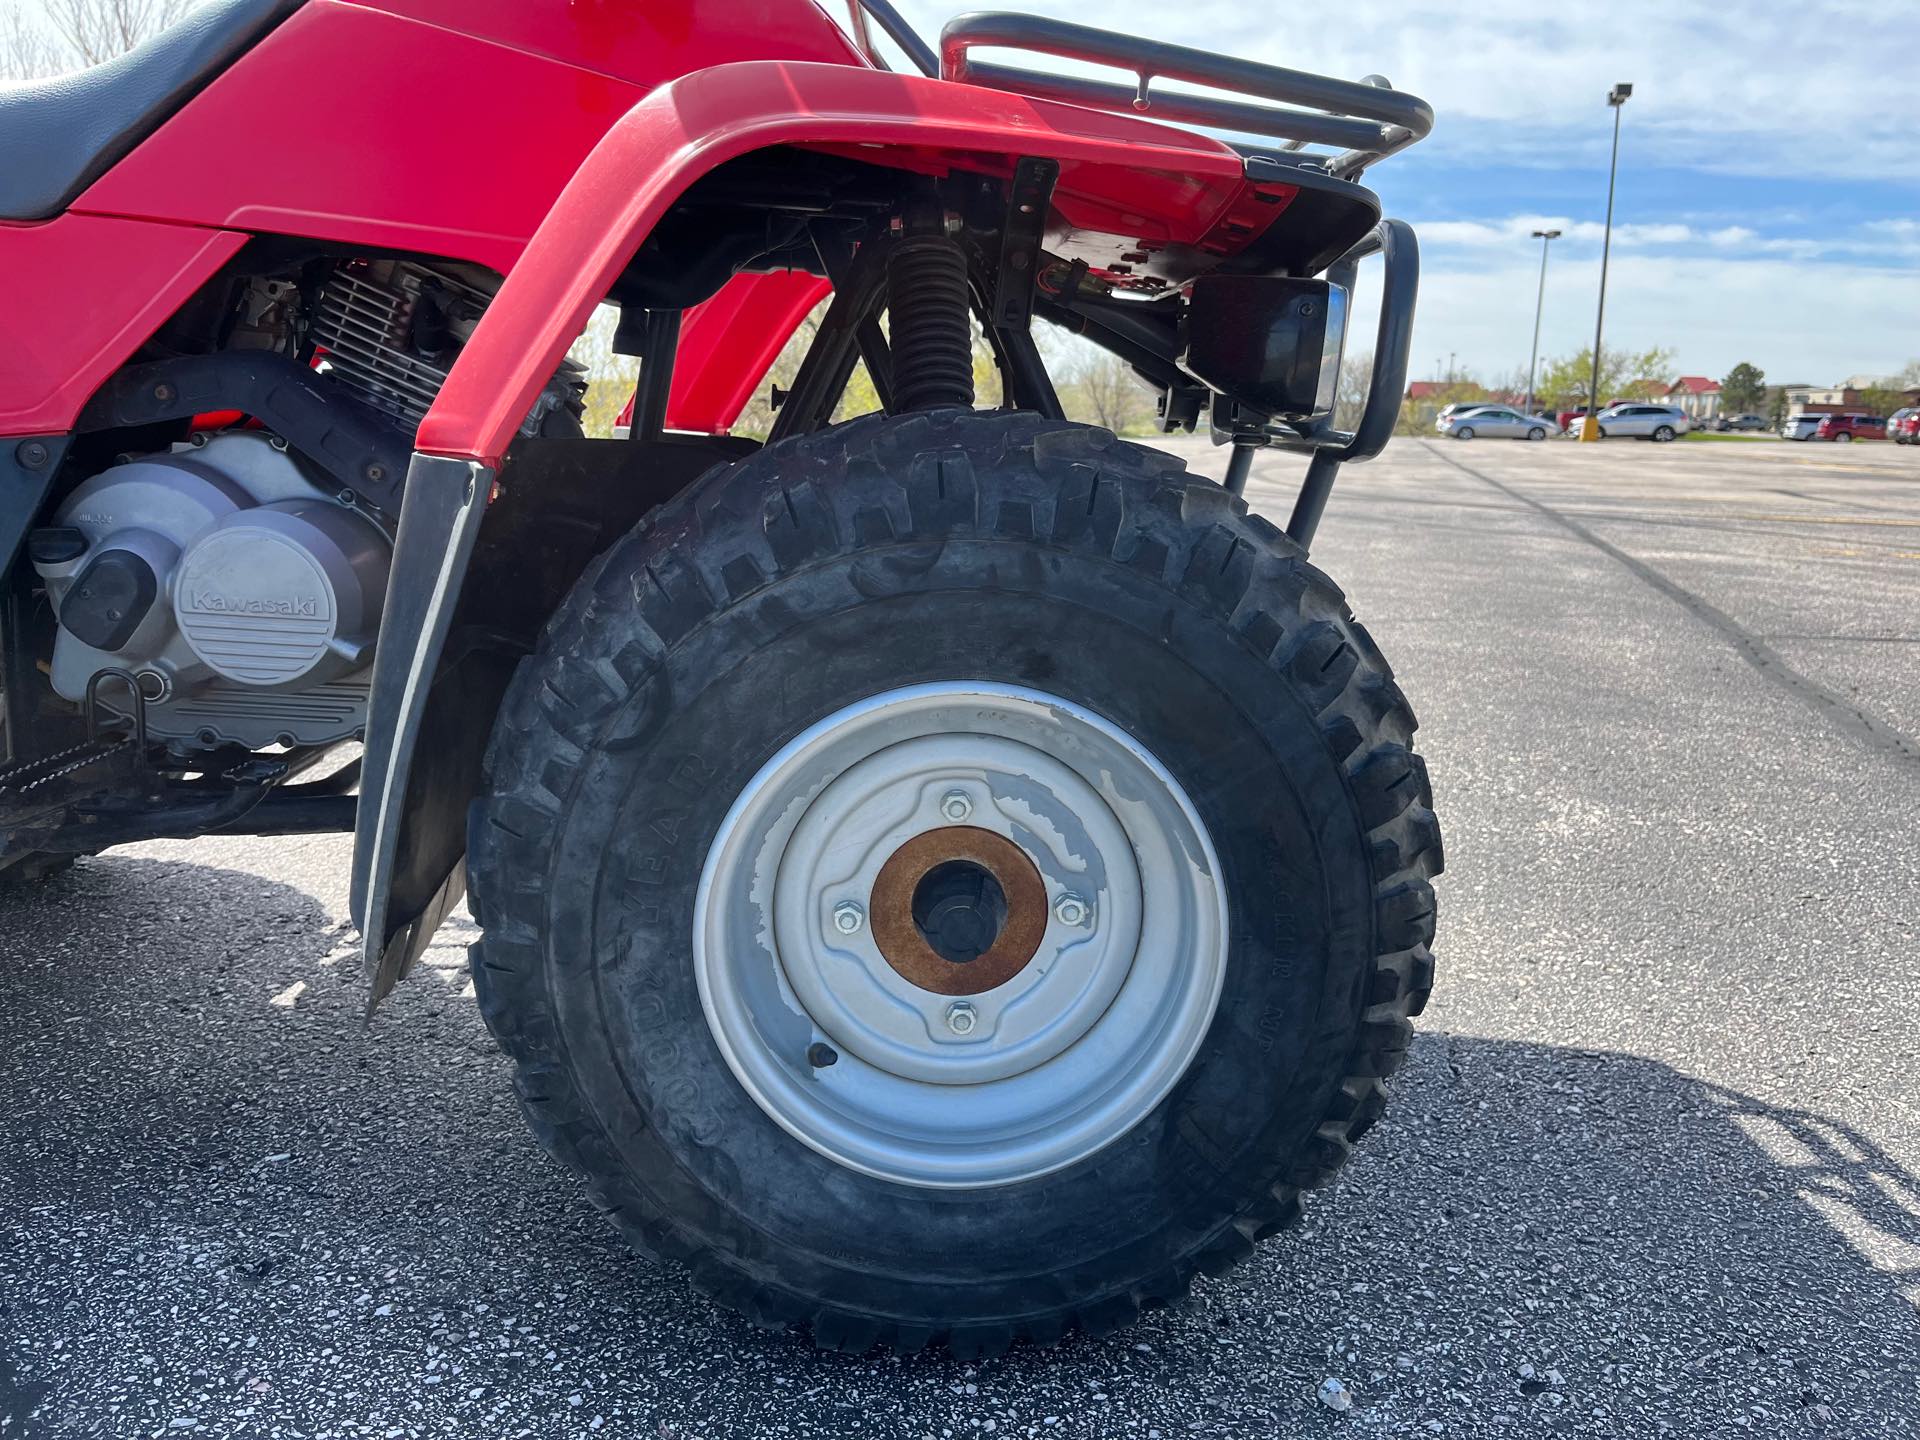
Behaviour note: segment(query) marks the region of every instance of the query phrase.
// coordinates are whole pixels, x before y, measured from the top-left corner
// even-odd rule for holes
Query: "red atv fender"
[[[1293,186],[1250,182],[1241,155],[1209,137],[1131,117],[947,81],[828,64],[756,61],[717,66],[681,77],[649,93],[606,133],[562,192],[457,360],[421,428],[407,482],[372,687],[350,899],[377,1002],[418,956],[445,914],[464,894],[465,799],[419,777],[415,751],[456,604],[508,443],[590,314],[670,207],[696,180],[725,162],[770,145],[842,150],[862,160],[931,175],[956,167],[1009,173],[1025,157],[1059,162],[1053,206],[1075,230],[1091,237],[1155,237],[1170,245],[1224,253],[1293,197]]]

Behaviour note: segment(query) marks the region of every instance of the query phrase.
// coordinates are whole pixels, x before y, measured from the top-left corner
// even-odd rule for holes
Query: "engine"
[[[95,673],[110,667],[132,672],[145,698],[149,734],[186,747],[312,745],[349,738],[364,727],[372,655],[391,558],[391,543],[377,521],[318,486],[277,440],[258,430],[231,430],[114,466],[77,486],[49,525],[32,533],[29,550],[59,621],[49,677],[59,695],[79,703]],[[100,700],[119,708],[131,703],[104,688]]]
[[[131,672],[144,695],[149,734],[181,749],[319,745],[353,737],[364,729],[372,657],[390,565],[392,515],[366,509],[367,501],[260,429],[227,429],[121,463],[80,483],[29,546],[59,623],[50,668],[51,685],[63,698],[81,704],[95,675],[108,668]],[[228,344],[235,349],[274,349],[312,367],[333,393],[388,416],[400,431],[416,430],[491,297],[465,267],[431,268],[408,260],[359,258],[335,262],[301,280],[257,278],[242,292]],[[584,370],[569,361],[538,398],[521,430],[528,435],[577,434]],[[132,705],[121,687],[102,687],[98,702],[123,712]]]
[[[353,261],[336,268],[319,293],[308,332],[330,378],[352,390],[361,401],[415,429],[431,405],[459,349],[476,324],[490,296],[454,278],[410,261]]]
[[[320,289],[307,332],[324,373],[366,405],[390,415],[410,431],[418,428],[454,361],[490,301],[490,294],[449,271],[402,260],[355,260],[338,266]],[[577,419],[584,390],[585,368],[569,359],[537,399],[521,427],[522,434],[579,434]]]

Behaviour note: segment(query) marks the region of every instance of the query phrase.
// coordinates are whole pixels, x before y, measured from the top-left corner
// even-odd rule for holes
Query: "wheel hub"
[[[1048,904],[1045,884],[1031,859],[1008,839],[976,826],[952,826],[925,832],[903,843],[882,866],[872,892],[873,939],[884,961],[909,982],[934,994],[954,996],[981,994],[1011,980],[1034,958],[1046,929]]]
[[[787,745],[743,790],[710,849],[699,893],[693,949],[702,998],[715,1039],[737,1078],[766,1113],[798,1139],[850,1168],[912,1184],[953,1186],[1007,1183],[1069,1164],[1125,1133],[1154,1107],[1186,1069],[1210,1022],[1225,968],[1226,919],[1216,860],[1204,828],[1174,778],[1136,741],[1091,712],[1037,692],[974,682],[889,691],[830,716]]]

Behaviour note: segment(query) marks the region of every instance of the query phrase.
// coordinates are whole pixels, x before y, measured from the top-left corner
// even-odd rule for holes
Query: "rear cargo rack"
[[[890,0],[851,0],[928,76],[1047,100],[1278,140],[1276,147],[1237,144],[1250,176],[1278,179],[1316,174],[1360,196],[1367,193],[1349,184],[1371,165],[1426,138],[1434,124],[1431,106],[1375,75],[1347,81],[1027,14],[983,11],[959,16],[943,28],[937,54],[908,25]],[[1382,256],[1384,288],[1365,405],[1353,431],[1336,428],[1331,412],[1285,422],[1247,409],[1216,390],[1208,417],[1214,440],[1234,447],[1223,484],[1236,495],[1244,489],[1255,449],[1266,447],[1306,453],[1310,461],[1287,530],[1303,551],[1311,545],[1340,464],[1378,456],[1394,429],[1406,380],[1419,270],[1417,243],[1410,226],[1381,219],[1351,246],[1314,259],[1329,284],[1351,295],[1361,258]],[[1178,375],[1171,335],[1115,323],[1126,311],[1147,309],[1138,301],[1090,312],[1055,303],[1045,315],[1057,323],[1086,322],[1080,332],[1133,362]],[[1021,50],[1132,72],[1134,86],[980,61],[971,52],[982,48]],[[1163,428],[1192,428],[1199,417],[1191,408],[1175,419],[1172,382],[1167,382]],[[1161,79],[1216,92],[1154,89]]]
[[[1036,16],[1007,12],[980,12],[959,16],[943,28],[938,59],[941,78],[1062,102],[1283,140],[1288,151],[1311,145],[1342,147],[1336,155],[1310,156],[1334,176],[1351,179],[1376,162],[1423,139],[1432,130],[1433,112],[1423,99],[1393,89],[1381,76],[1347,81]],[[969,52],[982,47],[1025,50],[1134,72],[1135,87],[978,61]],[[1266,104],[1152,88],[1155,80],[1177,81],[1277,103]],[[874,10],[875,18],[892,35],[899,16]]]

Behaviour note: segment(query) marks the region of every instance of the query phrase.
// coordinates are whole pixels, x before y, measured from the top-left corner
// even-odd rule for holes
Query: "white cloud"
[[[1920,223],[1909,220],[1874,220],[1824,237],[1763,235],[1749,226],[1733,225],[1705,228],[1683,222],[1621,223],[1612,228],[1612,246],[1617,250],[1658,249],[1698,251],[1706,249],[1733,254],[1798,258],[1841,257],[1898,265],[1920,256]],[[1562,216],[1519,214],[1490,220],[1422,220],[1410,215],[1423,242],[1430,248],[1453,248],[1504,252],[1537,246],[1536,231],[1561,231],[1557,255],[1600,246],[1606,227],[1599,221],[1574,221]]]
[[[1624,147],[1639,160],[1747,174],[1829,173],[1836,164],[1866,177],[1920,179],[1920,147],[1913,144],[1914,61],[1920,50],[1920,5],[1908,0],[1823,0],[1815,6],[1731,6],[1699,0],[1621,0],[1586,11],[1569,11],[1527,0],[1351,0],[1325,19],[1294,6],[1249,6],[1239,0],[1188,0],[1171,29],[1166,6],[1138,0],[1109,0],[1096,14],[1069,0],[1022,0],[1036,13],[1325,74],[1354,77],[1377,71],[1433,104],[1438,119],[1431,145],[1475,157],[1532,166],[1603,162],[1611,135],[1604,95],[1616,80],[1636,84],[1624,117]],[[903,0],[903,9],[924,34],[934,36],[951,12],[930,0]],[[1867,43],[1834,43],[1842,35]]]
[[[1414,156],[1385,163],[1368,180],[1392,201],[1394,166],[1426,164],[1417,189],[1445,197],[1448,165],[1472,166],[1479,178],[1445,216],[1410,213],[1425,251],[1414,372],[1423,375],[1452,352],[1490,378],[1526,367],[1539,267],[1538,229],[1560,229],[1548,275],[1542,354],[1557,355],[1591,344],[1602,229],[1598,204],[1578,219],[1523,210],[1543,170],[1605,168],[1612,132],[1604,95],[1615,81],[1636,85],[1623,116],[1622,163],[1631,171],[1657,166],[1703,176],[1696,212],[1676,206],[1614,226],[1606,334],[1609,344],[1676,347],[1682,370],[1719,376],[1741,359],[1761,365],[1776,379],[1810,381],[1897,369],[1920,352],[1920,219],[1833,220],[1798,185],[1799,176],[1858,181],[1866,212],[1920,208],[1920,145],[1915,145],[1913,55],[1920,55],[1920,4],[1913,0],[1824,0],[1809,6],[1731,6],[1706,0],[1625,0],[1577,14],[1527,0],[1351,0],[1325,19],[1295,7],[1247,7],[1242,0],[1187,0],[1171,30],[1165,5],[1111,0],[1095,14],[1066,0],[1020,0],[1034,12],[1333,76],[1380,73],[1434,105],[1436,131]],[[1712,174],[1777,178],[1768,214],[1713,209]],[[900,0],[911,20],[931,38],[951,12],[929,0]],[[1490,216],[1487,172],[1508,169],[1507,196],[1494,191]],[[1054,62],[1028,55],[1017,62],[1046,68]]]
[[[1742,359],[1760,365],[1774,380],[1824,382],[1853,373],[1892,373],[1920,353],[1920,282],[1901,272],[1842,262],[1810,267],[1784,257],[1731,258],[1693,253],[1665,256],[1630,251],[1616,254],[1609,269],[1606,343],[1626,348],[1672,347],[1682,372],[1720,376]],[[1526,367],[1534,313],[1538,258],[1499,259],[1471,252],[1430,253],[1424,265],[1412,364],[1415,375],[1436,374],[1450,352],[1491,380]],[[1598,257],[1565,261],[1557,254],[1548,274],[1541,335],[1542,356],[1569,354],[1592,343],[1598,283]]]

